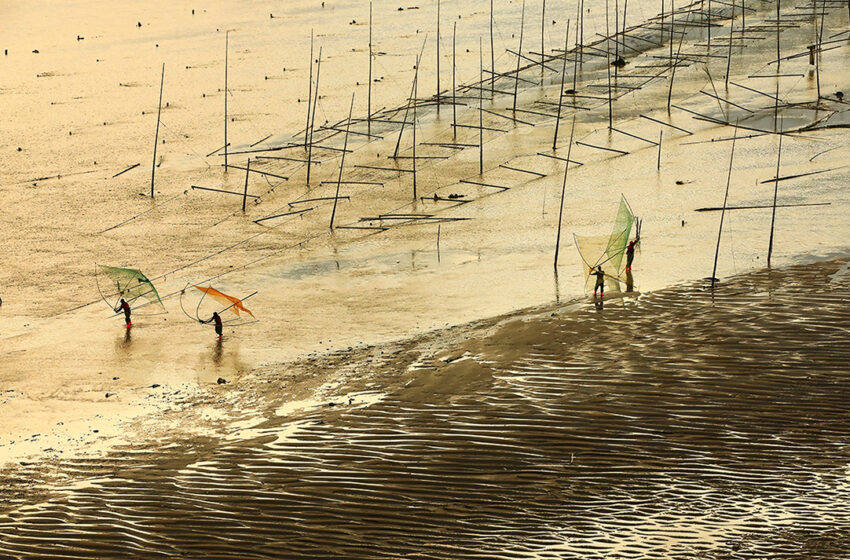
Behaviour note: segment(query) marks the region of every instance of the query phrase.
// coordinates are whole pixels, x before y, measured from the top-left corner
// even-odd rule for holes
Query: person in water
[[[207,320],[200,322],[206,324],[214,322],[215,331],[220,341],[222,337],[222,321],[220,317],[217,312],[213,312],[213,314],[211,318]]]
[[[639,242],[639,238],[636,238],[628,243],[626,250],[627,263],[626,264],[626,271],[630,271],[632,263],[634,258],[635,246]]]
[[[129,328],[132,324],[131,319],[131,309],[128,303],[122,298],[119,303],[114,309],[114,312],[117,313],[123,311],[125,318],[125,326]]]
[[[600,297],[604,297],[604,280],[605,274],[602,269],[601,265],[596,267],[596,270],[590,273],[596,277],[594,292],[594,298],[597,294],[598,289]]]

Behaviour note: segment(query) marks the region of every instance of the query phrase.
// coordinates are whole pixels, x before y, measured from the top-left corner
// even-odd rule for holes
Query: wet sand
[[[173,426],[196,424],[196,435],[167,434],[156,425],[107,456],[19,466],[7,475],[0,526],[0,553],[13,558],[328,558],[479,558],[837,558],[845,552],[850,513],[846,500],[850,444],[846,403],[850,393],[847,363],[850,358],[850,263],[845,259],[746,274],[722,283],[712,292],[699,283],[680,286],[597,307],[585,301],[532,309],[391,344],[335,353],[250,374],[173,413]],[[326,380],[319,398],[302,392],[305,386]]]

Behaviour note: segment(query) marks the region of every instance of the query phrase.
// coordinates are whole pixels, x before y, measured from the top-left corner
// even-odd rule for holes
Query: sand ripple
[[[130,449],[106,460],[74,460],[58,468],[70,476],[86,475],[89,481],[37,499],[18,492],[26,479],[6,481],[11,502],[0,516],[0,556],[15,558],[629,558],[835,558],[846,554],[850,522],[850,428],[847,410],[850,393],[850,282],[826,280],[839,263],[753,274],[724,284],[713,294],[699,286],[682,287],[609,306],[508,322],[495,332],[458,346],[454,355],[468,350],[473,358],[450,362],[417,358],[417,368],[378,372],[371,379],[389,390],[366,406],[319,407],[293,418],[275,416],[238,441],[193,441],[178,448]]]

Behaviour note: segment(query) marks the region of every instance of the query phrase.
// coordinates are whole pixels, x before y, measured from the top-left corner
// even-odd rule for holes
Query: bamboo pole
[[[226,31],[225,67],[224,104],[224,143],[225,173],[227,172],[228,152],[228,105],[227,101],[228,95],[228,64],[229,42],[229,31]]]
[[[579,61],[579,57],[574,57],[574,68],[572,88],[573,96],[576,92],[577,82],[577,76]],[[577,19],[576,26],[576,36],[579,32],[580,22]],[[565,57],[566,59],[566,52]]]
[[[608,105],[609,127],[609,131],[613,126],[612,92],[611,75],[610,46],[609,10],[609,0],[605,0],[606,14],[606,65],[608,85]]]
[[[658,147],[657,166],[657,170],[660,171],[661,155],[662,146],[663,134],[663,130],[661,130],[659,136]]]
[[[457,114],[456,109],[457,105],[456,100],[456,26],[456,20],[453,25],[452,46],[452,109],[453,117],[452,121],[454,126],[452,128],[453,136],[453,140],[456,140],[457,134]]]
[[[566,54],[569,36],[569,28],[570,22],[568,18],[566,26],[564,51],[565,53],[563,60],[561,84],[560,84],[558,108],[556,123],[553,140],[553,151],[556,149],[559,129],[564,91],[566,67],[567,58]]]
[[[436,97],[437,113],[439,116],[440,108],[440,38],[441,40],[440,31],[440,15],[441,1],[437,0],[437,26],[436,49]]]
[[[483,175],[483,89],[479,89],[479,174]],[[483,80],[483,62],[482,41],[479,36],[479,69],[480,67],[479,81]]]
[[[734,156],[735,146],[737,135],[737,124],[734,131],[733,141],[730,156],[730,160],[727,178],[727,182],[719,227],[714,263],[711,279],[711,288],[713,289],[717,280],[716,275],[717,263],[719,254],[719,250],[722,232],[722,228],[728,199],[729,188],[731,180],[732,166]]]
[[[619,0],[615,0],[615,20],[614,25],[615,31],[614,35],[615,49],[615,56],[614,60],[617,61],[619,60],[619,42],[618,38],[619,32]],[[606,30],[607,39],[606,40],[606,51],[610,46],[610,35],[608,35]],[[614,70],[614,74],[615,78],[618,77],[618,73],[619,65],[615,65]]]
[[[524,26],[525,0],[523,0],[522,9],[521,20],[521,24],[519,46],[517,53],[517,63],[516,74],[517,78],[519,77],[520,66],[522,49]],[[517,79],[515,83],[513,97],[513,110],[515,113],[516,109],[519,79]]]
[[[490,10],[489,25],[490,43],[491,65],[491,97],[493,97],[495,92],[494,86],[495,82],[496,74],[495,66],[494,43],[494,0],[490,0]],[[485,84],[481,83],[482,87]]]
[[[415,201],[417,197],[417,175],[416,170],[417,166],[416,151],[417,111],[418,87],[418,80],[419,68],[421,61],[421,57],[417,57],[416,62],[416,69],[414,79],[413,111],[412,134],[412,167],[413,189],[413,200]]]
[[[780,123],[779,145],[778,147],[776,173],[774,184],[774,195],[772,209],[770,234],[767,261],[767,265],[770,269],[771,263],[774,235],[776,210],[777,206],[778,187],[781,158],[782,138],[783,140],[781,121]]]
[[[371,108],[372,86],[373,81],[372,74],[373,55],[372,50],[373,44],[372,40],[373,26],[372,22],[373,20],[373,10],[372,1],[370,0],[369,9],[369,42],[368,46],[369,52],[368,77],[367,100],[367,134],[371,135]]]
[[[583,57],[584,35],[584,29],[583,25],[584,21],[584,0],[580,0],[580,16],[579,20],[580,24],[580,32],[579,55],[580,61],[583,66]]]
[[[313,47],[314,43],[313,32],[311,28],[310,56],[309,69],[308,100],[307,101],[307,108],[306,123],[304,133],[305,136],[304,143],[305,148],[309,141],[310,119],[311,115],[312,97],[313,71]]]
[[[250,156],[247,161],[243,195],[242,212],[244,213],[246,210],[247,195],[250,170],[250,161],[251,163]]]
[[[333,230],[333,226],[337,205],[339,198],[339,194],[343,171],[345,157],[348,139],[355,94],[353,92],[352,95],[349,116],[346,126],[346,134],[344,140],[344,148],[342,153],[338,178],[334,199],[334,203],[329,227]]]
[[[545,18],[546,4],[545,0],[542,0],[541,23],[541,46],[540,50],[541,56],[541,85],[543,82],[544,69],[545,61],[545,50],[544,46],[545,28]],[[566,55],[566,46],[565,48],[565,57]]]
[[[155,173],[156,165],[156,158],[158,142],[158,136],[160,124],[161,108],[162,97],[164,82],[164,76],[165,64],[163,61],[162,68],[161,83],[158,108],[156,129],[153,156],[151,179],[151,198],[153,199],[155,195],[154,192]]]
[[[728,51],[727,60],[727,65],[725,81],[725,86],[728,91],[729,77],[731,69],[731,60],[733,40],[734,30],[735,6],[734,0],[732,0],[732,11],[730,23],[729,47]]]
[[[555,253],[554,258],[554,268],[557,270],[560,240],[562,225],[562,220],[566,186],[569,167],[569,162],[574,135],[575,121],[575,116],[572,123],[570,141],[568,146],[567,161],[565,164],[564,178],[560,200],[560,207],[557,232]]]
[[[316,108],[319,95],[320,72],[322,57],[322,47],[320,46],[319,54],[317,62],[316,79],[316,86],[313,100],[313,106],[311,112],[311,116],[309,128],[309,140],[307,143],[307,148],[308,152],[307,157],[307,162],[306,185],[310,187],[310,179],[312,164],[311,165],[312,157],[313,139],[315,124]]]

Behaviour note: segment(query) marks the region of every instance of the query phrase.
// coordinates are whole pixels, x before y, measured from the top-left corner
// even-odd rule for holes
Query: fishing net
[[[218,302],[226,306],[238,316],[240,316],[240,311],[247,313],[253,317],[253,313],[243,306],[242,300],[232,296],[223,293],[210,287],[206,288],[200,286],[194,285],[192,286],[206,295],[211,297]]]
[[[623,259],[635,218],[625,198],[622,196],[611,233],[607,236],[579,236],[574,234],[575,243],[584,266],[586,279],[585,286],[587,290],[591,290],[595,286],[596,276],[592,275],[592,270],[600,265],[605,273],[605,281],[606,291],[620,291],[620,281],[625,282],[624,273]]]
[[[140,298],[144,298],[150,302],[164,307],[160,298],[155,288],[145,275],[138,270],[126,268],[114,267],[99,265],[100,271],[114,283],[117,295],[124,299],[130,303]]]

